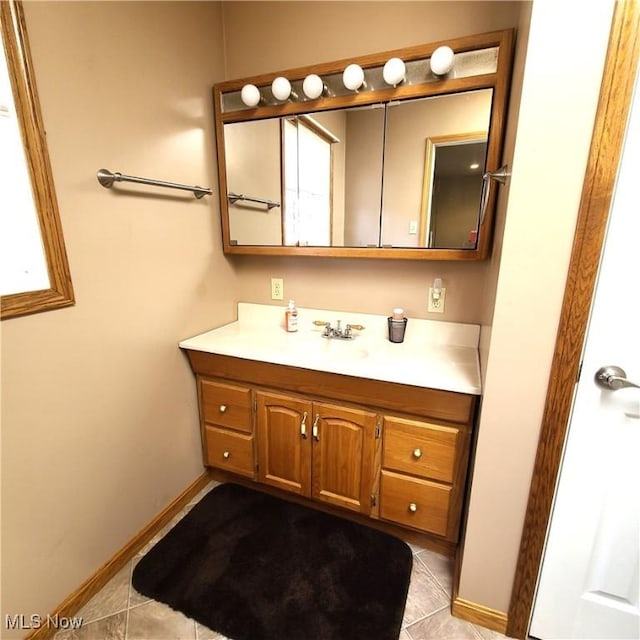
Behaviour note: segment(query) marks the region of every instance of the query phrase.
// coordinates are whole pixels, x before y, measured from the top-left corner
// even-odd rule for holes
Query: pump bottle
[[[285,327],[287,332],[296,332],[298,329],[298,312],[294,300],[289,300],[288,306],[285,312]]]

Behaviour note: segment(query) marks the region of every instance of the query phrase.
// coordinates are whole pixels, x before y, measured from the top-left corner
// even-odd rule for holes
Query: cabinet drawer
[[[451,487],[426,480],[411,477],[383,470],[381,474],[380,503],[380,515],[382,519],[388,520],[443,536],[447,536],[447,531],[451,493]]]
[[[214,424],[251,433],[252,429],[251,404],[251,390],[247,388],[210,381],[202,378],[200,382],[201,396],[201,410],[205,423]]]
[[[224,429],[217,427],[205,426],[205,450],[206,464],[253,478],[255,474],[255,469],[253,449],[253,436]]]
[[[444,482],[453,483],[459,436],[459,432],[457,428],[398,418],[385,417],[384,424],[383,464],[384,468],[433,479]]]

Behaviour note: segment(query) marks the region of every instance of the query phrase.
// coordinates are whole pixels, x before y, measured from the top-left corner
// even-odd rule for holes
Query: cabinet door
[[[371,496],[373,473],[376,414],[357,409],[348,408],[322,403],[314,403],[312,432],[313,442],[313,464],[312,493],[314,498],[339,506],[364,513],[371,512]]]
[[[312,404],[307,401],[288,396],[258,391],[256,395],[257,405],[257,425],[259,468],[258,475],[259,481],[296,494],[307,496],[311,495],[311,434]]]

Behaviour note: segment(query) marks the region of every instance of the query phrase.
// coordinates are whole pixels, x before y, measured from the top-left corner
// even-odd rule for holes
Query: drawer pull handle
[[[223,458],[225,459],[229,459],[231,457],[231,453],[228,451],[224,451],[223,454]]]
[[[416,448],[413,452],[413,457],[416,459],[420,459],[422,455],[422,452],[420,448]]]
[[[220,413],[225,413],[227,410],[227,405],[221,404],[219,408]]]
[[[320,415],[318,414],[317,413],[312,427],[312,434],[315,440],[319,442],[319,434],[318,423],[320,419]]]
[[[417,506],[415,503],[410,503],[408,507],[409,512],[413,513],[417,512],[418,507]]]
[[[300,428],[300,432],[303,439],[307,438],[306,428],[307,412],[304,412],[301,423]]]

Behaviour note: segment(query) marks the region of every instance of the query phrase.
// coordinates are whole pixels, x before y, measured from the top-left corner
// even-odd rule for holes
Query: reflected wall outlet
[[[428,306],[427,311],[433,313],[443,313],[444,311],[446,288],[439,289],[439,297],[436,293],[434,296],[434,288],[430,286],[429,291],[428,302]]]
[[[284,294],[283,279],[281,278],[271,278],[271,300],[284,300]]]

